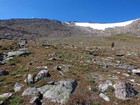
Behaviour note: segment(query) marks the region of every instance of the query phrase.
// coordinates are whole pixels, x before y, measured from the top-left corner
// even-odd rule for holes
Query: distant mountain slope
[[[9,20],[1,20],[0,23],[0,38],[24,38],[31,39],[47,37],[66,37],[74,35],[74,36],[83,31],[79,31],[79,29],[77,28],[66,25],[66,24],[59,21],[46,19],[11,19]]]
[[[7,20],[0,20],[0,38],[10,38],[15,39],[24,38],[29,39],[48,38],[68,37],[79,36],[77,37],[87,36],[87,37],[96,35],[101,36],[105,36],[124,33],[130,33],[133,35],[140,35],[140,19],[138,19],[130,21],[118,23],[110,23],[106,24],[96,23],[88,23],[68,22],[61,22],[56,20],[42,19],[11,19]]]

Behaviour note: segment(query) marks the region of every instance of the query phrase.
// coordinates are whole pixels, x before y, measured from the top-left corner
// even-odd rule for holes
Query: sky
[[[139,18],[140,18],[140,0],[0,0],[0,19],[20,18],[46,18],[50,19],[63,21],[67,21],[92,22],[118,22],[136,19]]]

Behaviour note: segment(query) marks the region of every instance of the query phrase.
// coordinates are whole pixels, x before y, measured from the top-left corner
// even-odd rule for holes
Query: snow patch
[[[105,30],[106,28],[110,28],[121,27],[125,27],[125,26],[130,24],[135,21],[137,20],[131,20],[129,21],[124,22],[112,23],[94,23],[80,22],[75,22],[75,25],[78,26],[84,27],[88,27],[99,30]]]

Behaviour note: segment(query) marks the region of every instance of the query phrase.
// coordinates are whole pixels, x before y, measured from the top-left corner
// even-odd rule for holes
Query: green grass
[[[73,75],[77,75],[77,74],[74,70],[70,70],[67,72]]]
[[[90,78],[89,81],[91,83],[95,83],[95,78]]]
[[[100,105],[100,103],[95,101],[95,103],[94,101],[92,105]]]
[[[11,66],[16,64],[14,60],[8,60],[6,63]]]
[[[23,99],[23,97],[21,96],[13,96],[15,97],[11,97],[10,101],[10,105],[22,105]]]

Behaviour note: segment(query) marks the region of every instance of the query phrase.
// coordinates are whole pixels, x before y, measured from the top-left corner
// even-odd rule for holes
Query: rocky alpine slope
[[[129,21],[116,23],[98,23],[80,22],[61,22],[56,20],[42,19],[11,19],[7,20],[0,20],[0,38],[10,38],[14,39],[23,38],[30,39],[47,38],[51,38],[58,37],[56,38],[62,37],[60,38],[67,37],[79,37],[100,36],[106,36],[113,35],[124,34],[126,33],[132,35],[139,36],[140,30],[140,19],[137,19]]]

